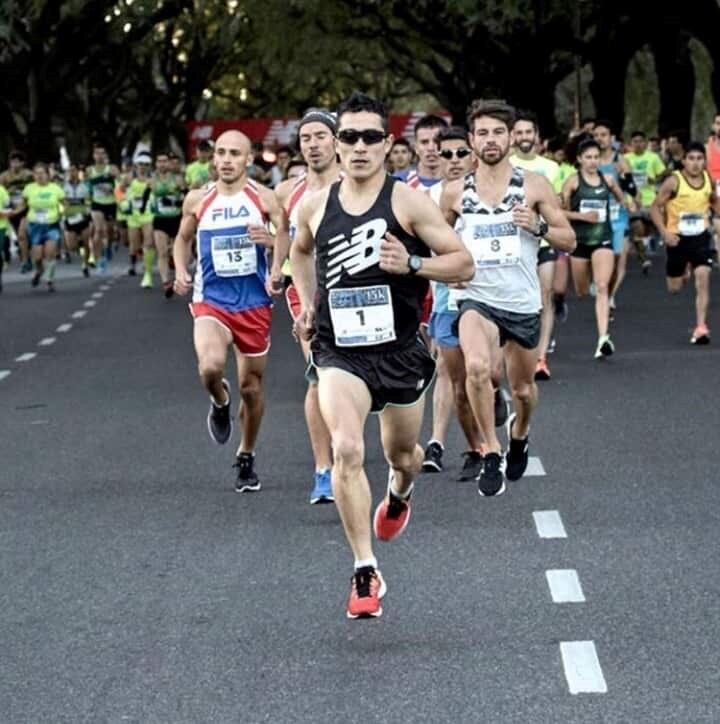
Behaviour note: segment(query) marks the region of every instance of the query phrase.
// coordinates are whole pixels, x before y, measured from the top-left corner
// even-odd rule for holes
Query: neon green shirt
[[[559,165],[554,161],[543,156],[537,155],[532,159],[524,159],[514,154],[510,158],[510,163],[514,166],[537,173],[543,176],[549,181],[556,193],[560,193],[562,186],[559,182]]]
[[[637,155],[632,153],[625,155],[625,159],[630,166],[634,181],[639,193],[639,199],[643,207],[647,207],[651,205],[656,196],[656,180],[666,171],[666,166],[658,155],[651,151],[647,150],[641,155]]]
[[[210,179],[210,162],[202,162],[198,160],[188,165],[185,174],[186,183],[191,187],[197,188],[208,182]]]
[[[4,186],[0,185],[0,210],[11,210],[10,196],[7,190]],[[0,217],[0,232],[4,232],[8,230],[10,226],[10,221],[6,218]]]
[[[561,190],[566,180],[575,173],[577,172],[576,167],[568,163],[564,162],[559,165],[559,186]]]
[[[63,189],[53,182],[41,185],[33,181],[24,188],[23,195],[26,200],[29,211],[28,218],[29,223],[48,224],[57,224],[62,213],[62,202],[65,196]]]

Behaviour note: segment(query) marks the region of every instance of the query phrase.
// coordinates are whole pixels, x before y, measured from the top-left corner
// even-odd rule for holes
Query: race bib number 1
[[[257,251],[255,245],[246,233],[236,233],[224,235],[214,235],[211,239],[211,250],[214,269],[218,277],[248,276],[257,272]]]
[[[515,265],[519,263],[521,252],[521,244],[518,229],[512,220],[512,211],[500,214],[463,214],[464,227],[461,233],[463,241],[472,254],[477,269],[492,267]]]
[[[337,347],[369,346],[394,341],[396,337],[392,300],[389,285],[330,290],[329,295],[330,313]]]

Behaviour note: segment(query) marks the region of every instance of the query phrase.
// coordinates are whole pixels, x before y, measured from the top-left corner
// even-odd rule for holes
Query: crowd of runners
[[[305,414],[315,469],[307,472],[310,504],[335,503],[354,559],[347,613],[350,618],[379,617],[386,588],[371,541],[396,539],[409,523],[414,482],[420,473],[443,473],[445,439],[451,418],[456,415],[467,445],[459,481],[475,481],[482,497],[499,495],[528,468],[531,420],[538,401],[538,381],[551,379],[548,356],[556,344],[555,327],[568,317],[568,299],[593,294],[597,333],[588,336],[588,357],[601,361],[617,352],[610,332],[628,263],[638,263],[647,274],[663,250],[668,291],[675,294],[691,279],[695,289],[693,345],[709,344],[709,288],[720,208],[716,191],[720,182],[720,114],[709,139],[695,143],[679,132],[656,144],[638,131],[623,145],[609,122],[597,119],[562,141],[542,142],[535,115],[495,100],[473,101],[463,125],[452,125],[431,114],[417,121],[413,142],[389,135],[387,109],[377,100],[356,92],[336,109],[311,108],[300,121],[296,148],[277,149],[274,164],[240,131],[228,131],[198,147],[198,157],[185,168],[176,154],[138,152],[129,163],[113,165],[103,144],[95,144],[89,166],[71,165],[65,171],[41,162],[28,169],[24,155],[15,151],[0,179],[0,267],[18,264],[32,284],[54,291],[56,263],[78,263],[82,275],[101,274],[121,247],[128,248],[130,276],[142,261],[141,287],[152,290],[157,273],[164,296],[192,294],[193,335],[200,379],[210,398],[206,427],[214,443],[227,444],[233,434],[233,387],[224,375],[231,347],[237,363],[239,445],[234,457],[238,493],[262,489],[254,455],[264,410],[263,380],[270,346],[273,302],[284,296],[299,348],[297,365],[306,368]],[[379,415],[381,443],[388,466],[387,489],[374,511],[364,465],[364,425],[370,413]],[[432,434],[424,445],[419,444],[426,391],[432,387]]]

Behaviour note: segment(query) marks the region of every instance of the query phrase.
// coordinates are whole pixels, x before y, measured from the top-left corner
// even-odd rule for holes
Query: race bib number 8
[[[216,274],[220,277],[248,276],[257,272],[257,251],[255,245],[251,241],[249,235],[241,233],[224,235],[214,235],[211,239],[211,250],[214,269]]]
[[[607,220],[607,203],[605,200],[587,199],[583,199],[580,203],[580,212],[583,213],[595,212],[598,216],[596,223],[605,223]]]
[[[388,285],[345,289],[332,289],[329,293],[330,314],[337,346],[344,347],[369,346],[394,341],[396,337],[391,293]]]
[[[521,245],[519,233],[517,227],[512,220],[512,212],[498,214],[463,214],[464,227],[461,233],[463,241],[472,254],[478,269],[492,267],[515,265],[519,263],[521,252]]]
[[[681,213],[679,218],[678,231],[681,236],[696,236],[702,234],[706,229],[706,223],[704,214],[690,213]]]

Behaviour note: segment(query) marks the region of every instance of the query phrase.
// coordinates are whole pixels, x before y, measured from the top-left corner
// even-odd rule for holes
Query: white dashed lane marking
[[[40,346],[49,346],[55,343],[56,339],[55,337],[46,337],[48,338],[44,338],[38,342],[39,347]]]
[[[97,302],[94,300],[88,300],[84,302],[83,306],[86,307],[90,308],[96,306]]]
[[[560,642],[560,650],[567,683],[571,694],[590,693],[607,693],[607,685],[599,661],[593,641]]]
[[[565,570],[550,570],[546,571],[546,576],[553,602],[558,603],[566,603],[583,602],[586,600],[584,596],[578,576],[577,571],[573,569]]]
[[[545,476],[546,472],[539,457],[534,457],[530,456],[528,460],[528,465],[524,474],[524,477],[533,476]]]
[[[6,378],[11,374],[11,370],[0,370],[0,381]]]
[[[29,361],[36,357],[36,353],[34,352],[29,352],[23,354],[19,356],[14,360],[17,362],[22,362]]]
[[[65,333],[71,330],[72,328],[73,324],[69,323],[64,323],[66,324],[61,324],[56,330],[56,332],[61,333]]]
[[[71,315],[73,319],[78,319],[83,317],[87,314],[87,310],[80,310],[76,311]]]
[[[104,294],[101,292],[96,292],[91,295],[93,299],[99,299],[103,298]]]
[[[539,537],[544,538],[567,538],[567,534],[559,514],[558,510],[552,510],[548,511],[536,511],[532,513]]]

